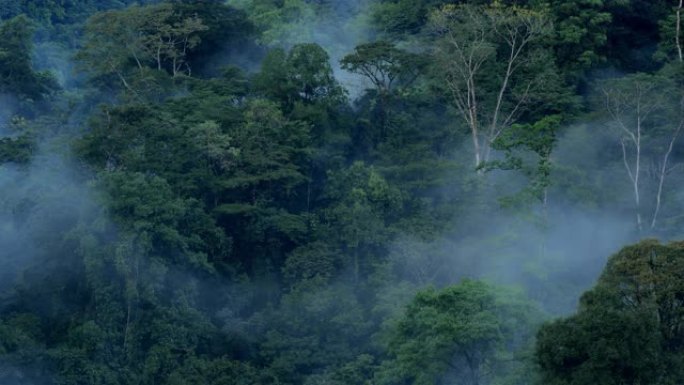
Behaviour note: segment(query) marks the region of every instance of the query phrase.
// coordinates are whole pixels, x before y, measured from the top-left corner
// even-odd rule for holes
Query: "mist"
[[[661,138],[681,116],[666,108],[644,124],[644,151],[634,158],[623,131],[617,130],[591,88],[605,80],[631,82],[632,72],[606,53],[609,64],[566,63],[558,56],[558,73],[517,117],[521,126],[502,123],[499,135],[515,144],[491,152],[492,168],[475,169],[472,135],[446,83],[451,72],[436,67],[438,35],[420,35],[422,17],[439,8],[432,2],[388,2],[377,0],[268,2],[233,0],[225,3],[245,11],[240,14],[221,2],[168,2],[184,11],[141,14],[167,17],[145,21],[136,9],[116,1],[117,30],[95,17],[92,37],[82,25],[104,6],[68,5],[82,11],[73,20],[57,17],[72,8],[54,3],[37,12],[19,5],[11,9],[43,24],[30,56],[30,63],[20,69],[27,87],[52,78],[60,89],[37,91],[34,97],[3,91],[15,85],[0,75],[0,382],[10,385],[99,384],[279,384],[288,385],[438,382],[446,376],[467,385],[454,336],[428,336],[433,345],[411,340],[446,319],[489,342],[476,346],[483,385],[506,381],[535,384],[510,368],[536,376],[534,333],[542,322],[576,313],[581,296],[596,284],[610,257],[629,244],[648,238],[679,240],[684,199],[682,138],[673,137],[668,167],[659,167],[670,142]],[[361,44],[387,39],[395,47],[429,59],[415,80],[380,91],[366,78],[341,69],[340,60]],[[498,94],[500,58],[506,43],[491,33],[491,61],[482,67],[478,87],[487,88],[479,108],[515,108],[519,93],[527,103],[526,79],[539,75],[533,66],[511,77],[512,88]],[[266,50],[316,42],[328,53],[330,67],[317,63],[257,79]],[[236,17],[225,25],[255,24],[255,30],[211,34],[194,18],[196,9],[212,13]],[[551,114],[564,117],[550,140],[542,129],[530,138],[504,135],[513,127],[530,129]],[[329,98],[309,89],[300,70],[326,78],[322,90],[342,85],[348,98]],[[511,341],[470,329],[469,310],[495,329],[518,326]],[[530,54],[545,58],[575,48],[573,42],[539,39]],[[551,142],[543,196],[528,189],[536,186],[538,149]],[[389,8],[403,18],[389,36],[372,12]],[[662,207],[657,225],[637,230],[636,212],[650,220],[658,193]],[[635,204],[631,162],[643,161],[640,197]],[[470,309],[470,295],[491,295],[495,305]],[[498,319],[529,310],[529,323]],[[511,294],[511,314],[503,312],[498,293]],[[659,169],[668,170],[659,192]],[[507,164],[510,147],[519,158]],[[234,64],[245,72],[223,69]]]
[[[366,79],[359,75],[344,71],[340,65],[340,61],[343,57],[352,52],[357,45],[373,40],[376,34],[370,22],[370,17],[374,0],[352,0],[348,1],[334,1],[326,2],[322,5],[314,3],[305,4],[304,8],[297,10],[291,18],[285,17],[278,22],[283,24],[275,29],[266,31],[261,42],[264,46],[272,48],[278,47],[288,50],[297,44],[312,43],[318,44],[328,53],[333,71],[337,80],[347,91],[352,100],[358,98],[369,85]],[[243,68],[252,69],[257,69],[259,64],[238,55],[236,60]],[[235,0],[227,2],[241,9],[249,10],[249,1]]]

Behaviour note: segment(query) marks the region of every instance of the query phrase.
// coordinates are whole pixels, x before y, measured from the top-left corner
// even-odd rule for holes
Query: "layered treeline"
[[[593,272],[566,277],[562,271],[582,256],[564,254],[550,235],[572,209],[631,221],[632,235],[681,236],[681,131],[684,121],[680,3],[673,1],[379,1],[375,3],[295,0],[126,2],[85,0],[3,1],[0,8],[0,94],[6,102],[0,113],[0,188],[0,268],[0,381],[4,384],[65,384],[676,384],[682,381],[682,245],[647,242],[614,255],[595,288],[583,295],[577,315],[540,326],[551,314],[572,309],[576,294],[594,280]],[[308,40],[311,25],[375,31],[333,63],[325,48]],[[364,90],[353,99],[334,72],[354,74]],[[516,290],[463,277],[518,284]]]

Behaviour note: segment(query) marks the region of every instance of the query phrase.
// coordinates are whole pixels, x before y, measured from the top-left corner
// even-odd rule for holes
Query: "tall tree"
[[[622,162],[632,188],[637,231],[642,231],[646,226],[651,230],[656,229],[664,192],[665,182],[672,169],[672,154],[677,140],[684,126],[684,97],[674,79],[659,75],[637,74],[629,77],[603,82],[601,86],[601,92],[609,127],[614,131],[622,153]],[[653,200],[652,204],[644,204],[644,188],[650,184],[656,186],[654,195],[647,197]],[[650,179],[643,180],[647,176],[645,168],[649,161],[657,167]],[[650,215],[645,224],[644,210],[650,210]]]
[[[434,50],[436,69],[450,94],[455,107],[470,131],[476,168],[480,168],[490,157],[492,142],[521,117],[536,93],[542,92],[544,88],[557,81],[548,52],[544,48],[544,40],[550,36],[552,29],[548,18],[542,13],[517,7],[504,7],[496,4],[491,6],[447,5],[432,14],[430,24],[433,35],[437,40]]]

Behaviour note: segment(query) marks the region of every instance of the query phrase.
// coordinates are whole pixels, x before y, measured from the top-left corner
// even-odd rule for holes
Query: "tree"
[[[273,310],[267,309],[264,314],[270,322],[267,328],[257,325],[257,330],[264,335],[263,343],[259,345],[259,355],[269,364],[265,371],[285,383],[321,383],[316,381],[306,382],[305,377],[316,378],[316,374],[323,373],[328,369],[350,362],[360,351],[369,337],[369,326],[362,305],[362,298],[356,294],[353,286],[340,283],[324,284],[309,282],[284,295],[278,308]]]
[[[211,67],[211,63],[207,63],[217,55],[225,55],[227,49],[230,56],[244,54],[244,51],[255,50],[255,45],[252,40],[256,32],[255,26],[249,21],[245,12],[227,5],[225,1],[219,0],[176,0],[172,2],[178,19],[189,18],[199,19],[206,28],[196,34],[202,39],[200,43],[187,52],[186,61],[193,70]]]
[[[431,15],[430,28],[437,41],[434,50],[437,72],[451,96],[455,107],[471,133],[476,169],[489,160],[492,142],[521,117],[534,95],[557,81],[550,58],[544,46],[544,40],[550,36],[552,30],[549,20],[544,14],[515,6],[506,7],[495,4],[491,6],[453,5],[444,6]]]
[[[401,193],[387,182],[377,171],[361,162],[356,162],[347,168],[335,173],[330,172],[324,198],[330,202],[322,211],[320,230],[324,239],[335,242],[349,260],[344,262],[343,267],[351,273],[354,282],[359,282],[372,271],[374,256],[380,253],[385,243],[390,239],[391,231],[387,226],[391,216],[400,210],[402,204]]]
[[[217,179],[218,195],[212,211],[226,231],[233,236],[233,253],[251,268],[262,268],[262,264],[275,263],[278,267],[284,260],[284,254],[306,239],[308,230],[306,213],[310,198],[306,193],[311,150],[310,126],[304,122],[287,119],[275,103],[262,99],[254,99],[243,110],[243,121],[231,128],[228,133],[232,139],[232,144],[239,152],[238,156],[232,159],[232,167],[225,169]]]
[[[21,13],[21,5],[19,0],[10,0],[3,2],[0,6],[0,19],[4,20],[9,19],[18,15]]]
[[[680,63],[684,62],[684,43],[682,33],[682,17],[684,17],[684,1],[675,0],[676,5],[673,10],[666,18],[660,21],[660,33],[661,37],[658,49],[655,56],[656,59],[671,61],[676,61]]]
[[[32,66],[31,56],[33,52],[33,25],[29,19],[21,15],[0,23],[0,92],[14,95],[25,101],[29,100],[38,101],[51,92],[59,88],[54,78],[47,72],[35,72]]]
[[[533,328],[535,309],[531,305],[513,297],[506,298],[497,289],[482,282],[466,280],[458,284],[441,290],[427,289],[418,293],[409,305],[390,337],[388,348],[393,359],[385,364],[385,372],[406,379],[411,383],[419,385],[452,383],[474,385],[491,383],[491,378],[515,372],[516,365],[524,365],[518,354],[529,344]]]
[[[597,66],[606,61],[607,47],[607,36],[612,17],[607,8],[611,0],[579,0],[573,1],[551,0],[543,1],[552,14],[554,25],[554,47],[557,65],[566,70],[568,75],[575,77],[580,76],[580,72]]]
[[[338,97],[342,96],[343,91],[336,82],[332,69],[329,62],[329,55],[322,47],[317,44],[310,43],[296,45],[290,51],[288,57],[288,64],[292,67],[291,80],[299,97],[306,103],[311,103],[318,100]]]
[[[207,121],[190,128],[188,134],[191,138],[192,142],[201,152],[206,162],[207,169],[212,173],[217,174],[229,168],[239,154],[239,150],[231,145],[231,138],[222,132],[220,126],[214,121]]]
[[[316,21],[318,8],[314,2],[299,0],[276,1],[272,0],[229,0],[229,4],[245,10],[249,16],[251,22],[260,30],[259,42],[272,47],[285,46],[310,42],[314,40],[312,36],[314,32],[310,28]]]
[[[387,41],[378,41],[378,42],[363,44],[356,47],[353,53],[347,55],[341,61],[342,68],[351,72],[359,74],[367,78],[380,94],[384,94],[388,93],[398,84],[410,84],[416,79],[420,72],[423,62],[420,55],[407,52],[397,48],[391,43]]]
[[[426,63],[422,56],[396,48],[392,43],[385,41],[363,44],[356,47],[354,52],[344,57],[340,62],[343,69],[363,76],[373,85],[380,115],[380,136],[383,140],[387,134],[389,99],[397,86],[408,86],[414,82],[424,68]]]
[[[391,37],[401,37],[407,35],[416,35],[420,33],[427,22],[431,11],[436,7],[449,3],[453,1],[443,0],[383,0],[376,3],[372,9],[372,18],[375,26],[385,34]],[[457,2],[462,4],[462,1]]]
[[[606,9],[611,15],[612,20],[607,31],[607,60],[609,65],[627,73],[642,72],[653,72],[660,68],[661,62],[652,59],[660,42],[669,41],[674,45],[674,34],[670,33],[661,35],[660,24],[672,14],[678,4],[678,0],[654,0],[650,1],[638,0],[611,0],[605,2]],[[674,23],[670,25],[674,28]]]
[[[137,95],[140,91],[130,78],[143,83],[150,81],[150,70],[168,73],[174,78],[180,75],[188,75],[192,72],[187,59],[189,52],[201,42],[199,33],[208,29],[196,15],[182,15],[176,12],[172,4],[163,3],[145,7],[133,6],[123,10],[98,13],[89,19],[85,28],[85,41],[77,57],[90,72],[96,76],[116,76],[127,90]]]
[[[279,101],[285,113],[290,113],[298,104],[309,105],[313,104],[334,105],[344,100],[344,91],[337,82],[334,76],[327,52],[317,44],[297,44],[287,53],[281,49],[274,49],[270,51],[262,63],[261,69],[254,79],[256,89],[266,96]]]
[[[674,384],[681,380],[684,370],[681,364],[684,353],[684,321],[682,317],[684,292],[684,246],[681,242],[663,245],[651,239],[635,245],[626,247],[610,258],[596,286],[582,296],[579,308],[575,315],[545,325],[539,330],[536,354],[545,383],[556,385],[608,384]]]
[[[673,79],[660,75],[637,74],[628,77],[603,82],[600,86],[609,127],[613,130],[621,148],[623,165],[630,182],[633,196],[637,230],[642,231],[646,225],[651,230],[656,229],[664,192],[665,181],[672,170],[671,157],[676,142],[684,125],[684,96]],[[657,186],[652,197],[654,203],[649,206],[644,206],[643,188],[649,181],[644,181],[644,169],[649,159],[657,166],[650,182]],[[644,225],[643,209],[651,209],[649,224]]]
[[[552,164],[551,155],[556,143],[558,130],[561,123],[561,117],[557,115],[548,116],[533,124],[516,124],[497,138],[492,145],[494,149],[504,152],[504,159],[492,161],[485,166],[487,170],[497,169],[512,170],[521,170],[530,180],[530,184],[520,192],[509,199],[525,202],[529,196],[541,202],[545,218],[548,207],[548,189],[551,184],[551,170]],[[528,159],[530,153],[534,154],[531,163]]]

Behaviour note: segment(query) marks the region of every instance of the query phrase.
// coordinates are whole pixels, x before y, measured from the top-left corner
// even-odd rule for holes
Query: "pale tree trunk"
[[[642,223],[640,211],[640,195],[639,180],[638,176],[640,171],[640,144],[635,144],[637,149],[637,154],[635,162],[635,171],[632,171],[632,168],[629,164],[628,156],[626,148],[625,139],[620,140],[621,145],[623,157],[623,163],[631,182],[635,203],[636,223],[638,231],[641,232],[642,228]]]
[[[636,224],[639,232],[643,231],[642,230],[641,206],[640,185],[641,161],[641,124],[639,114],[637,117],[637,123],[636,132],[632,132],[625,128],[624,129],[629,139],[635,147],[635,158],[633,167],[630,164],[627,150],[627,146],[623,137],[620,140],[623,158],[623,163],[632,185],[633,194],[635,205]]]
[[[661,205],[662,195],[664,184],[668,171],[668,167],[669,158],[673,150],[675,143],[684,124],[684,121],[681,121],[678,126],[671,139],[667,150],[663,157],[663,160],[659,171],[658,180],[658,188],[656,198],[656,204],[653,215],[651,223],[651,230],[655,229]]]
[[[481,137],[482,134],[479,125],[478,95],[476,79],[481,67],[491,54],[487,49],[487,26],[479,20],[477,15],[470,10],[464,10],[468,17],[473,23],[466,39],[463,38],[463,31],[457,30],[451,26],[447,14],[443,14],[444,18],[436,23],[437,27],[444,30],[443,38],[444,50],[438,52],[438,56],[441,60],[442,67],[446,75],[445,80],[447,86],[452,95],[452,99],[456,108],[466,124],[471,134],[474,154],[475,166],[478,171],[482,163],[482,148],[484,144]]]
[[[549,223],[549,211],[548,190],[548,186],[544,187],[542,195],[542,220],[543,230],[541,243],[540,247],[540,251],[542,260],[546,259],[548,245]]]
[[[681,15],[684,4],[684,0],[679,0],[678,6],[676,10],[676,33],[675,38],[676,46],[678,54],[678,59],[680,63],[684,61],[680,33],[681,35]]]
[[[475,50],[471,50],[466,57],[465,52],[461,52],[459,59],[461,67],[457,69],[450,69],[453,71],[451,79],[447,81],[452,93],[454,103],[471,131],[476,169],[480,168],[482,161],[482,149],[481,134],[479,124],[478,98],[475,79],[478,73],[480,67],[484,61],[477,58]],[[461,83],[465,84],[465,91],[462,87]],[[453,44],[458,47],[459,43],[455,42]]]
[[[482,173],[480,167],[482,163],[481,149],[478,128],[474,125],[471,129],[475,161],[475,167],[478,173]]]
[[[606,100],[606,109],[616,124],[620,133],[620,142],[623,164],[629,178],[631,185],[635,208],[636,227],[639,232],[643,231],[641,184],[643,145],[644,135],[643,136],[644,123],[651,113],[661,106],[660,101],[654,99],[653,93],[655,85],[648,82],[644,83],[637,81],[634,86],[634,95],[627,95],[618,90],[603,90]],[[630,111],[635,114],[634,118],[634,124],[631,128],[623,119]],[[671,151],[666,152],[661,184],[664,183],[667,160]],[[652,228],[657,218],[657,213],[652,217],[651,224]],[[659,210],[661,189],[657,198],[657,210]],[[679,129],[672,139],[671,146],[673,146]],[[628,148],[633,146],[633,155],[630,155]]]
[[[470,131],[472,139],[475,164],[478,173],[483,174],[482,165],[489,161],[492,143],[498,138],[505,129],[515,122],[522,108],[528,100],[528,95],[537,79],[524,79],[525,90],[520,95],[516,95],[509,109],[506,98],[510,96],[513,78],[527,62],[525,53],[531,42],[543,35],[547,29],[546,21],[539,17],[492,9],[464,6],[457,11],[462,18],[467,20],[465,24],[451,24],[450,19],[453,15],[446,11],[432,24],[439,28],[445,48],[437,53],[447,76],[445,80],[452,94],[454,103]],[[498,60],[496,52],[498,48],[505,48],[507,53],[503,67],[499,74],[491,74],[501,79],[501,83],[492,92],[494,96],[491,109],[483,111],[479,106],[486,93],[480,86],[478,76],[484,63]]]
[[[508,58],[505,73],[497,97],[488,134],[488,146],[485,155],[484,161],[488,161],[491,148],[491,143],[496,140],[510,120],[513,120],[518,107],[525,101],[519,100],[514,110],[509,113],[509,115],[501,125],[499,121],[499,117],[502,112],[502,108],[504,97],[509,88],[509,83],[511,78],[515,71],[519,57],[528,40],[524,36],[519,43],[517,32],[510,32],[508,42],[510,52]],[[529,90],[529,85],[527,90]]]
[[[620,142],[622,153],[623,164],[631,183],[635,205],[636,226],[640,233],[642,229],[642,222],[640,210],[640,186],[639,186],[641,167],[641,124],[642,118],[639,98],[641,93],[637,91],[636,112],[636,124],[634,130],[631,129],[623,122],[621,114],[623,106],[621,100],[616,96],[611,95],[608,91],[603,90],[606,100],[606,109],[611,115],[613,119],[618,125],[621,132]],[[626,141],[628,141],[634,146],[635,154],[634,164],[630,166],[630,161]]]
[[[635,146],[636,146],[636,154],[634,176],[633,182],[634,186],[635,202],[636,207],[637,227],[640,232],[642,229],[642,225],[640,197],[640,188],[639,183],[641,171],[641,130],[642,126],[641,111],[641,96],[640,93],[637,102],[637,122]]]

